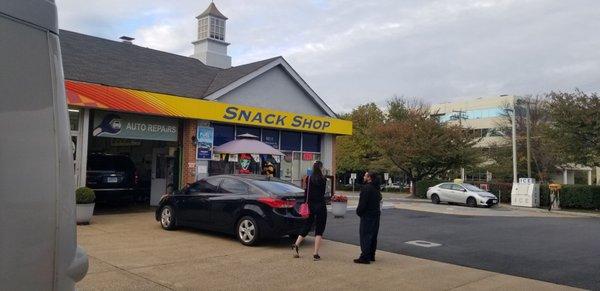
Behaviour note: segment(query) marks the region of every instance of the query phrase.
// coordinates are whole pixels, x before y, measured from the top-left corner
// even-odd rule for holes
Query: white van
[[[72,151],[68,135],[69,126],[58,32],[56,6],[52,0],[1,0],[0,5],[0,290],[74,290],[75,283],[85,276],[88,266],[87,255],[76,243],[74,175]]]

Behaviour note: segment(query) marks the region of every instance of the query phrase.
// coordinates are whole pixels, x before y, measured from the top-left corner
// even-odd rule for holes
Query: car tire
[[[253,246],[257,244],[259,240],[260,231],[260,227],[258,223],[257,219],[251,216],[244,216],[239,219],[236,225],[236,229],[235,231],[237,239],[244,245],[249,246]]]
[[[160,223],[162,228],[166,230],[171,230],[175,229],[176,225],[176,222],[175,213],[172,206],[166,205],[167,206],[163,206],[160,212]]]
[[[440,203],[440,199],[438,195],[436,194],[432,194],[431,196],[431,200],[433,204],[438,204]]]
[[[466,204],[470,207],[477,207],[477,202],[475,198],[473,197],[469,197],[466,202]]]

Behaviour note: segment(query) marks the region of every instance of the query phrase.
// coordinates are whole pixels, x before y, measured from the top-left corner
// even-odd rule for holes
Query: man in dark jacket
[[[378,177],[373,173],[366,172],[364,176],[365,185],[361,188],[359,203],[356,210],[357,215],[360,217],[360,227],[359,231],[360,235],[361,254],[359,258],[354,260],[355,263],[366,264],[375,261],[375,253],[377,245],[377,238],[378,234],[381,211],[380,205],[382,198],[379,188]]]

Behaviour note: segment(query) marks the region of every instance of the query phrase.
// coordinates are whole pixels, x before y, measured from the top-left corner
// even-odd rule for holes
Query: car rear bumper
[[[287,235],[296,235],[302,232],[306,224],[306,219],[301,217],[287,216],[280,215],[273,212],[269,220],[266,224],[266,230],[264,233],[265,237],[281,237]]]

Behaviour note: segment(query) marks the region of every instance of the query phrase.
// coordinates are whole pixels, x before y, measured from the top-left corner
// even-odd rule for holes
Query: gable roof
[[[182,56],[126,43],[101,38],[64,30],[59,31],[64,74],[65,79],[69,80],[100,84],[111,86],[193,98],[213,100],[245,83],[277,65],[282,65],[286,70],[329,116],[336,117],[333,112],[300,77],[281,56],[225,69],[208,66],[194,58]]]

